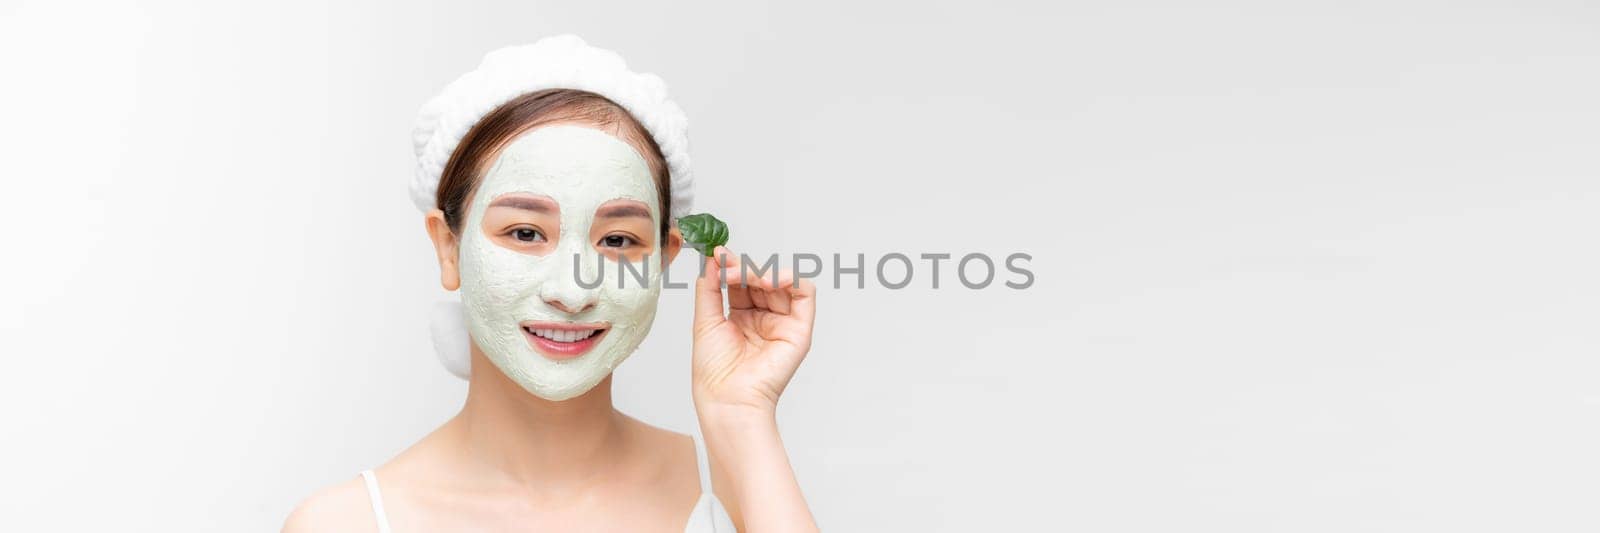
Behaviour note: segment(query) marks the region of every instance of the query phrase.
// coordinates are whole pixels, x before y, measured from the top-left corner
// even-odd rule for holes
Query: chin
[[[601,354],[592,354],[575,360],[553,361],[545,358],[536,352],[517,354],[518,359],[532,364],[513,364],[516,368],[509,369],[496,362],[505,375],[530,394],[548,401],[564,401],[583,395],[591,390],[611,374],[611,367],[598,359]]]

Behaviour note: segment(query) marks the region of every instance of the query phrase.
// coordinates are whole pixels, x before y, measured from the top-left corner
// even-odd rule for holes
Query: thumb
[[[726,248],[718,247],[713,251],[713,257],[702,257],[701,272],[696,281],[695,300],[695,315],[694,322],[697,330],[703,326],[717,323],[724,319],[724,305],[720,274],[721,270],[716,258],[727,254]]]

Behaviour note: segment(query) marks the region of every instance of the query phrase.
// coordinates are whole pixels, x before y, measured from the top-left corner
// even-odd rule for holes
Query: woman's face
[[[503,148],[477,188],[464,221],[460,245],[460,281],[470,334],[476,346],[507,376],[533,394],[549,400],[566,400],[590,390],[636,349],[653,323],[664,262],[658,229],[661,222],[656,183],[641,153],[621,139],[585,125],[559,124],[539,127],[519,136]]]

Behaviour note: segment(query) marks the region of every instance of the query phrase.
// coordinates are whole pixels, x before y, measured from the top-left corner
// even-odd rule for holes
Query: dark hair
[[[436,193],[436,207],[442,211],[446,222],[453,232],[459,234],[467,203],[499,150],[520,134],[541,125],[565,121],[587,122],[616,128],[613,133],[639,148],[656,180],[661,214],[661,232],[664,237],[670,226],[669,217],[671,210],[670,173],[660,149],[648,131],[621,106],[598,94],[574,89],[546,89],[525,94],[506,102],[480,119],[460,141],[443,169]]]

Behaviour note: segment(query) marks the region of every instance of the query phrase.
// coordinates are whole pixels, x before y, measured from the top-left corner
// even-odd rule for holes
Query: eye
[[[599,245],[603,247],[621,248],[633,245],[639,243],[634,239],[624,235],[619,235],[613,234],[602,238]]]
[[[540,231],[529,228],[516,228],[509,233],[515,240],[523,242],[541,242],[545,241],[545,237]]]

